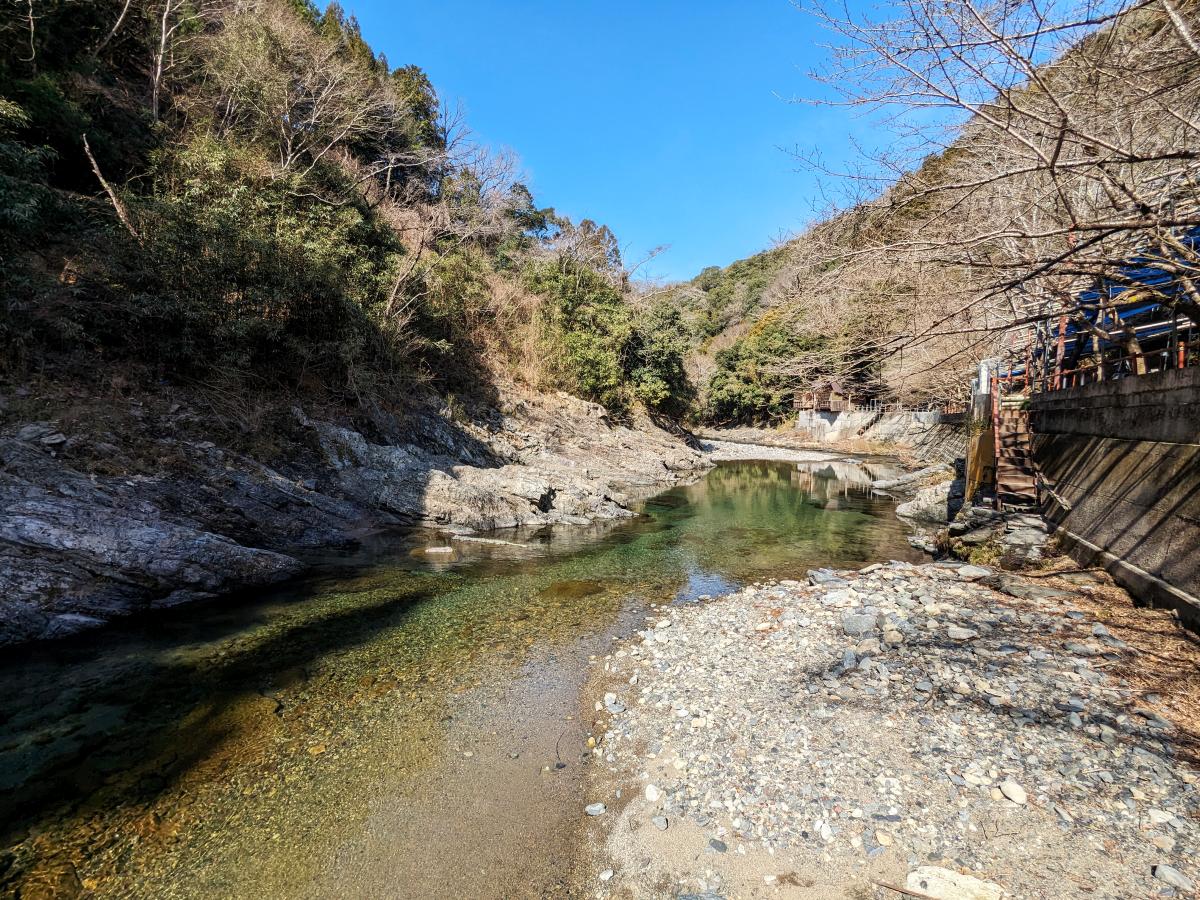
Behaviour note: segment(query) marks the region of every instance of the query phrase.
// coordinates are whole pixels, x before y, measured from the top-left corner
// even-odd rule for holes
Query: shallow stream
[[[673,488],[641,504],[638,518],[588,527],[493,534],[488,541],[452,541],[427,531],[381,536],[350,557],[319,559],[312,575],[274,590],[170,611],[71,640],[13,651],[0,664],[0,895],[23,897],[536,897],[569,895],[583,806],[581,786],[592,719],[590,698],[580,697],[590,658],[601,657],[614,639],[638,629],[655,603],[694,602],[755,579],[801,577],[814,566],[850,567],[888,558],[915,559],[889,500],[869,494],[869,480],[895,471],[881,464],[740,462],[723,464],[693,485]]]

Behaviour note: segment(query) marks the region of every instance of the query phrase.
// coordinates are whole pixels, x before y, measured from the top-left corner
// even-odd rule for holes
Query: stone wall
[[[1049,489],[1043,492],[1044,513],[1057,528],[1072,556],[1083,564],[1101,564],[1140,600],[1176,608],[1192,622],[1200,622],[1200,369],[1176,370],[1064,390],[1034,397],[1029,404],[1035,461]]]
[[[829,412],[802,410],[797,414],[796,429],[806,439],[830,443],[860,438],[859,431],[869,426],[878,416],[878,412],[866,411],[840,412]]]
[[[797,432],[803,439],[834,445],[860,445],[865,449],[885,445],[905,448],[921,459],[950,462],[964,455],[966,442],[962,416],[946,416],[938,412],[908,411],[881,413],[876,411],[831,412],[799,411],[796,423]]]

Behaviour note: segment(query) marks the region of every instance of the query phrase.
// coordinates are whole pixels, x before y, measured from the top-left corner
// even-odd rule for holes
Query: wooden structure
[[[794,409],[828,412],[844,412],[858,409],[848,390],[841,381],[830,379],[814,384],[810,390],[797,392],[794,401]]]
[[[1032,447],[1028,416],[1023,397],[1002,398],[994,381],[994,452],[997,502],[1002,507],[1033,507],[1038,505],[1039,497],[1037,474],[1032,461]]]

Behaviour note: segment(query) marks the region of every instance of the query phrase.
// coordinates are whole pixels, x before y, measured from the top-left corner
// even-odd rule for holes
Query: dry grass
[[[1099,569],[1082,570],[1067,557],[1055,557],[1036,572],[1028,573],[1049,586],[1074,593],[1072,605],[1103,623],[1114,635],[1134,649],[1137,653],[1126,656],[1106,671],[1114,677],[1125,680],[1135,692],[1134,705],[1144,707],[1173,723],[1178,730],[1173,741],[1183,757],[1193,766],[1200,766],[1200,635],[1185,628],[1174,611],[1137,606],[1127,591],[1113,583],[1107,573]],[[1095,585],[1080,585],[1064,580],[1060,576],[1084,571],[1098,579]]]

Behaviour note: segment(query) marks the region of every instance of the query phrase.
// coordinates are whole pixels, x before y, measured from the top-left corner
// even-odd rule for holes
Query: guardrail
[[[1020,385],[1019,391],[1027,394],[1044,393],[1098,382],[1138,376],[1155,372],[1200,366],[1200,340],[1190,343],[1182,342],[1175,348],[1139,353],[1124,354],[1118,357],[1100,358],[1086,366],[1034,375],[1030,373],[1028,364],[1024,373],[992,376],[993,390],[1007,388],[1007,393],[1014,393],[1014,386]]]

